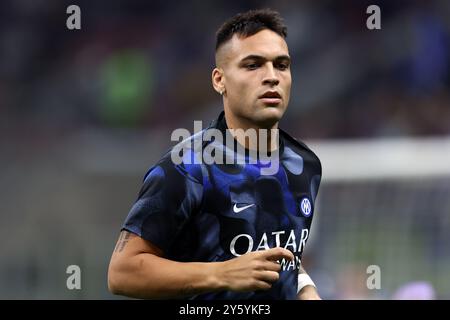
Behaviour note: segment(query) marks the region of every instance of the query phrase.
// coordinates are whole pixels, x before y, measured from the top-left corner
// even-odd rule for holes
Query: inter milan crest
[[[300,208],[303,215],[307,217],[311,215],[312,210],[312,206],[310,201],[307,197],[303,198],[302,199],[300,202]]]

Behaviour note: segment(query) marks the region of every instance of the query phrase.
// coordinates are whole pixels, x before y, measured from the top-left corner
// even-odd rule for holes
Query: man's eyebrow
[[[277,60],[285,60],[289,62],[291,62],[291,60],[290,56],[286,55],[282,55],[278,56],[274,59]]]
[[[241,59],[241,62],[248,60],[259,60],[259,61],[263,60],[263,61],[267,60],[267,58],[262,56],[256,55],[249,55]],[[274,61],[284,60],[291,61],[291,58],[287,55],[281,55],[276,57],[275,57]]]

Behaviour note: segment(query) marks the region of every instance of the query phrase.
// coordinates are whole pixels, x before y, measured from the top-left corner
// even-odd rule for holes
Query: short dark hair
[[[262,9],[252,10],[242,13],[236,15],[223,23],[216,33],[216,52],[220,46],[232,38],[235,33],[243,37],[249,37],[264,29],[268,29],[273,31],[285,39],[287,36],[287,29],[279,12],[268,8],[266,9]]]

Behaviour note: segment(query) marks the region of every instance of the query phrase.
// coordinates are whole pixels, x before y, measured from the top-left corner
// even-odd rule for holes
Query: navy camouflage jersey
[[[297,299],[297,276],[302,252],[307,241],[314,212],[315,202],[321,178],[321,165],[317,156],[304,145],[280,130],[279,157],[279,170],[273,175],[263,175],[260,170],[264,165],[258,161],[228,164],[217,164],[195,163],[192,159],[199,156],[210,145],[218,142],[227,155],[236,156],[236,148],[230,151],[223,142],[211,141],[201,143],[182,154],[184,161],[180,164],[176,164],[172,161],[170,151],[154,166],[147,172],[138,198],[132,207],[123,225],[123,229],[136,234],[163,250],[165,258],[182,262],[207,262],[224,261],[241,255],[251,251],[262,250],[280,246],[292,251],[295,257],[295,261],[279,261],[282,266],[279,280],[274,283],[271,289],[251,292],[240,292],[226,291],[206,293],[189,297],[193,299]],[[218,119],[211,124],[209,128],[215,128],[229,135],[223,111]],[[188,138],[192,142],[200,138],[208,128]]]

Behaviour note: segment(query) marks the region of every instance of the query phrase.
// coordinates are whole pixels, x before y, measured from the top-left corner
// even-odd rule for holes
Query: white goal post
[[[395,138],[321,141],[322,142],[312,141],[308,144],[320,157],[323,169],[323,181],[363,180],[431,177],[435,176],[439,177],[450,176],[450,137],[433,137],[431,138]]]

